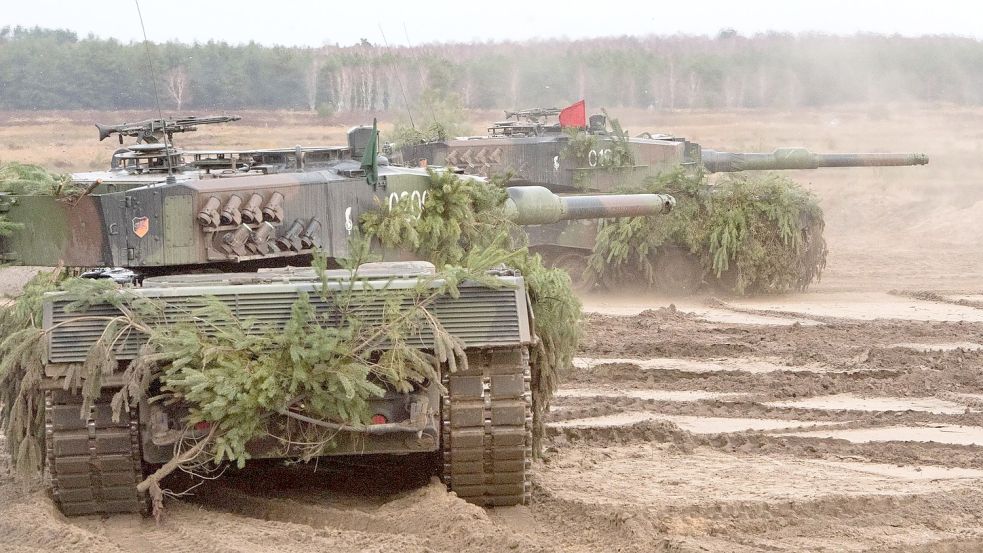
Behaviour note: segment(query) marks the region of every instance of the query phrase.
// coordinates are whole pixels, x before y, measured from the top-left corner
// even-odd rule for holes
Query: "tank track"
[[[139,421],[135,408],[121,414],[119,423],[112,421],[111,393],[107,391],[95,402],[86,418],[80,417],[82,399],[80,395],[60,390],[48,390],[45,399],[46,452],[54,499],[62,512],[69,516],[103,513],[147,513],[149,506],[146,494],[138,493],[136,486],[143,478],[143,465],[140,452]]]
[[[530,492],[529,474],[531,463],[532,426],[529,359],[528,348],[468,352],[469,370],[443,375],[443,382],[449,393],[444,396],[441,413],[442,431],[443,479],[449,490],[471,503],[483,506],[504,506],[528,503]]]

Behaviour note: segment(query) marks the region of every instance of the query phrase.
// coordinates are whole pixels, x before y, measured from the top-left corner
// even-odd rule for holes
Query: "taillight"
[[[375,425],[382,424],[386,424],[388,421],[384,415],[380,414],[376,414],[371,417],[371,424]]]

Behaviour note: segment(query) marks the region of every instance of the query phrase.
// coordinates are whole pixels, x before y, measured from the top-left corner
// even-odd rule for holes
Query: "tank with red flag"
[[[601,193],[641,187],[648,178],[680,168],[707,173],[771,170],[813,169],[829,167],[903,166],[928,164],[928,156],[915,153],[841,153],[815,154],[804,148],[781,148],[765,153],[735,153],[709,149],[683,138],[664,133],[642,132],[632,136],[604,112],[588,116],[585,101],[580,100],[565,108],[540,108],[506,112],[505,120],[493,123],[485,136],[462,137],[419,144],[397,144],[393,162],[411,165],[450,166],[463,173],[486,176],[511,174],[510,185],[541,185],[556,193]],[[586,289],[597,284],[578,278],[595,244],[598,226],[595,220],[528,227],[531,247],[552,264],[568,269],[576,282]]]

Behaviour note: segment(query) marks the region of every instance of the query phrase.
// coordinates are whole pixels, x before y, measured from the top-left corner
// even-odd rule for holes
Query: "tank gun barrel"
[[[614,218],[623,217],[650,216],[668,213],[675,206],[675,200],[672,196],[661,194],[614,194],[561,196],[553,193],[544,187],[534,186],[517,186],[507,188],[508,198],[505,208],[508,216],[515,224],[524,225],[548,224],[569,220]]]
[[[770,153],[731,153],[706,149],[702,150],[702,160],[704,168],[709,172],[734,172],[754,170],[779,170],[812,169],[827,167],[911,166],[928,164],[928,156],[920,153],[846,153],[816,154],[802,148],[782,148]]]

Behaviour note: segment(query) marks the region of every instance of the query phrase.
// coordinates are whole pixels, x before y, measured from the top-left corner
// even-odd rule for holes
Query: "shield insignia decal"
[[[149,217],[135,217],[132,221],[132,228],[135,235],[140,238],[144,237],[149,231]]]

